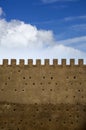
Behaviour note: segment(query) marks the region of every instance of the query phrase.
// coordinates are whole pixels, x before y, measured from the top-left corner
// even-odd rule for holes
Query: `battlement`
[[[11,66],[9,65],[13,66],[19,65],[20,66],[26,66],[24,65],[33,66],[44,66],[42,65],[47,66],[86,66],[86,64],[85,64],[83,59],[78,59],[78,64],[75,63],[75,59],[70,59],[69,63],[68,64],[66,59],[61,59],[61,64],[58,63],[58,59],[53,59],[53,63],[51,64],[49,59],[44,59],[44,63],[43,65],[41,59],[37,59],[35,60],[35,64],[33,63],[33,59],[29,59],[27,60],[27,64],[25,64],[25,60],[24,59],[20,59],[18,64],[17,61],[19,60],[13,59],[10,60],[10,64],[9,64],[9,60],[7,59],[3,59],[2,64],[0,64],[0,65],[7,66]]]
[[[28,59],[27,62],[23,59],[18,60],[14,59],[9,60],[7,59],[3,59],[1,64],[0,65],[0,130],[54,130],[86,130],[86,64],[85,64],[83,59],[79,59],[78,58],[77,63],[75,59],[70,59],[69,62],[65,59],[60,60],[60,63],[58,59],[53,59],[51,64],[51,60],[47,59],[43,60],[37,59],[35,60],[35,64],[33,59]]]

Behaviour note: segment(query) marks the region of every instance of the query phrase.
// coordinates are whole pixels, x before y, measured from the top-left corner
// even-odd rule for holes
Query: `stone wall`
[[[11,64],[8,64],[8,60],[4,59],[2,64],[0,66],[0,130],[54,130],[86,130],[86,65],[84,64],[82,59],[78,60],[78,64],[75,64],[75,63],[74,59],[71,59],[69,65],[67,64],[65,59],[63,59],[61,64],[59,66],[58,61],[59,60],[54,59],[52,64],[51,66],[48,59],[45,60],[45,64],[43,65],[41,64],[41,60],[36,60],[36,64],[34,66],[32,58],[28,60],[28,64],[25,64],[23,59],[20,60],[19,64],[16,64],[16,60],[14,59],[11,60]]]

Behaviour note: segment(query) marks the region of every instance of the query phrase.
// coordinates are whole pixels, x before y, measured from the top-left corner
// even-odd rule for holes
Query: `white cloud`
[[[75,31],[81,31],[79,32],[83,31],[86,31],[86,24],[75,24],[77,25],[73,25],[69,28]]]
[[[51,59],[56,58],[60,59],[63,58],[68,58],[66,59],[74,58],[78,59],[79,58],[84,58],[86,61],[86,53],[81,51],[80,50],[69,47],[67,47],[68,44],[81,42],[82,43],[86,41],[86,37],[82,37],[78,38],[70,39],[63,41],[57,41],[55,40],[53,32],[48,30],[39,30],[34,26],[30,25],[32,24],[27,24],[21,21],[13,20],[9,22],[8,23],[5,19],[1,19],[0,22],[0,59],[7,58],[18,58],[16,59],[23,58],[27,59],[30,58],[34,58],[32,59],[40,58],[42,59],[47,58]]]
[[[64,20],[64,21],[69,22],[67,21],[79,20],[86,20],[86,15],[80,15],[82,16],[78,16],[72,17],[73,16],[69,17],[65,17]]]
[[[2,8],[0,6],[0,18],[3,14],[4,16],[4,12]]]
[[[74,45],[78,43],[78,44],[82,43],[80,44],[86,43],[86,36],[82,36],[80,37],[70,38],[70,39],[58,41],[59,44],[63,43],[61,44],[65,45],[69,45],[74,44]]]
[[[66,2],[71,1],[69,2],[74,1],[78,1],[76,0],[41,0],[42,2],[46,4],[46,3],[50,4],[48,3],[60,2]]]
[[[9,47],[9,49],[1,47],[0,50],[0,57],[1,57],[0,59],[4,59],[5,58],[10,59],[14,58],[19,59],[23,59],[21,58],[26,59],[43,59],[41,60],[45,59],[49,59],[51,60],[55,58],[55,59],[59,59],[59,60],[64,58],[69,59],[73,58],[76,59],[80,59],[78,58],[82,59],[81,58],[85,60],[85,64],[86,63],[86,59],[85,56],[86,58],[86,53],[84,53],[76,49],[74,49],[70,47],[66,47],[63,45],[54,45],[56,46],[46,48],[44,49],[45,48],[39,49],[34,49],[36,48],[31,49],[25,48],[18,49],[18,48],[16,49],[12,48],[10,49]]]
[[[25,23],[21,21],[13,20],[9,22],[8,22],[5,20],[0,20],[0,42],[1,46],[9,47],[13,48],[11,47],[24,47],[35,48],[35,47],[37,48],[45,46],[52,45],[54,40],[53,38],[53,34],[52,31],[41,30],[37,30],[37,28],[36,27],[29,24],[25,24]]]
[[[80,36],[82,37],[77,37],[64,40],[62,40],[58,41],[58,44],[62,44],[61,43],[65,46],[67,46],[79,49],[79,50],[83,50],[86,54],[86,36]]]

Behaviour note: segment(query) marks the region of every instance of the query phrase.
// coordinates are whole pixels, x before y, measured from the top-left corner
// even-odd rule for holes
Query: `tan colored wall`
[[[39,60],[36,61],[36,65],[33,65],[33,61],[32,60],[28,60],[28,64],[26,65],[24,64],[24,60],[20,60],[20,64],[16,66],[16,61],[14,58],[9,66],[8,64],[8,60],[3,60],[3,65],[0,65],[0,130],[2,129],[7,130],[86,130],[86,76],[86,65],[83,64],[83,60],[79,60],[77,65],[74,64],[74,60],[72,58],[70,61],[70,65],[66,65],[66,60],[62,60],[61,66],[60,64],[59,66],[56,59],[53,60],[53,65],[50,65],[48,59],[45,60],[45,65],[41,65],[41,61]]]

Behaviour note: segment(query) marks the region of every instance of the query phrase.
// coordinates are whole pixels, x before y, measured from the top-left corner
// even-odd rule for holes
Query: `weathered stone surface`
[[[36,65],[33,65],[33,60],[28,60],[28,65],[24,65],[24,60],[21,59],[19,65],[16,65],[16,60],[11,59],[11,65],[8,65],[8,60],[4,60],[2,65],[0,65],[0,130],[54,130],[86,130],[86,65],[83,64],[83,60],[79,60],[79,64],[75,66],[73,58],[70,62],[70,65],[66,65],[66,60],[62,60],[62,64],[58,66],[58,63],[56,59],[53,61],[53,65],[50,65],[48,59],[45,60],[45,65],[41,65],[41,61],[39,60],[36,61]]]

